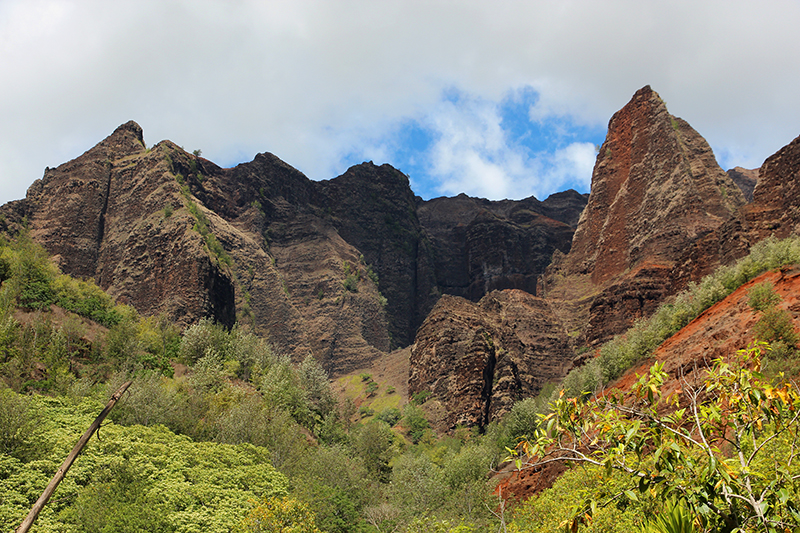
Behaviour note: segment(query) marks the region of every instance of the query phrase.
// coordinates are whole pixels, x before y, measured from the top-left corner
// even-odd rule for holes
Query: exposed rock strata
[[[783,237],[793,233],[797,234],[800,229],[800,137],[796,137],[793,141],[765,160],[759,171],[759,177],[753,193],[753,201],[744,212],[748,229],[756,240],[772,235]]]
[[[636,92],[631,101],[611,118],[606,139],[599,152],[593,173],[591,194],[575,233],[570,252],[553,270],[567,276],[588,276],[599,294],[593,300],[585,333],[588,344],[599,343],[628,328],[635,319],[647,315],[665,298],[683,288],[673,277],[673,271],[694,243],[715,231],[736,216],[737,211],[745,202],[741,191],[718,165],[708,144],[688,123],[669,114],[661,98],[648,86]],[[686,279],[695,279],[717,264],[713,261],[702,268],[691,268]]]
[[[4,206],[3,227],[29,219],[32,236],[49,250],[66,273],[95,280],[115,297],[146,314],[164,313],[185,326],[205,316],[227,325],[241,320],[298,360],[312,354],[335,374],[366,365],[395,346],[410,345],[419,326],[444,289],[436,285],[435,258],[450,253],[448,241],[439,250],[418,216],[420,200],[413,195],[406,176],[390,166],[364,163],[329,181],[314,182],[270,153],[258,154],[253,161],[226,170],[165,140],[147,150],[140,127],[131,121],[77,159],[49,171],[30,188],[27,199]],[[473,261],[437,271],[445,279],[469,278],[476,261],[492,272],[492,279],[469,290],[476,299],[497,286],[535,286],[536,271],[523,266],[528,253],[537,254],[534,268],[542,270],[554,248],[568,248],[574,222],[586,199],[568,191],[541,203],[536,200],[491,202],[485,221],[478,210],[472,214],[467,240],[475,248]],[[508,256],[511,261],[491,261]]]
[[[235,322],[234,288],[230,273],[203,250],[203,238],[192,230],[195,219],[183,208],[180,187],[164,157],[173,148],[166,141],[148,152],[144,146],[141,127],[129,121],[99,144],[79,157],[54,169],[48,169],[43,178],[32,185],[21,208],[28,214],[32,237],[46,247],[64,271],[78,277],[93,278],[120,301],[134,306],[145,314],[164,312],[186,325],[200,316],[209,316],[224,324],[231,325]]]
[[[753,199],[753,195],[754,189],[758,180],[759,169],[745,169],[741,167],[735,167],[735,168],[728,170],[727,173],[731,179],[739,188],[742,192],[744,197],[747,202],[751,202]]]
[[[420,221],[431,241],[434,252],[436,283],[443,293],[457,295],[476,301],[492,290],[516,288],[536,295],[538,277],[544,272],[555,251],[568,252],[575,225],[585,205],[586,197],[573,190],[550,196],[543,203],[532,197],[519,201],[494,201],[472,198],[462,194],[453,198],[437,198],[420,204],[418,211]]]
[[[476,303],[458,297],[446,295],[441,298],[420,328],[411,352],[410,395],[427,390],[443,403],[447,412],[440,429],[450,430],[459,425],[481,427],[509,410],[516,400],[536,395],[545,383],[563,378],[572,363],[573,353],[568,336],[547,302],[520,290],[492,291]]]

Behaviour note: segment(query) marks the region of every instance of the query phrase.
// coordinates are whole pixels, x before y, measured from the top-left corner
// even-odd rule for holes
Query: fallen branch
[[[30,512],[17,529],[15,533],[27,533],[57,487],[65,476],[67,472],[91,437],[98,428],[120,398],[132,383],[130,381],[123,384],[120,388],[111,398],[106,406],[76,444],[61,466],[57,471],[44,491],[32,508]]]

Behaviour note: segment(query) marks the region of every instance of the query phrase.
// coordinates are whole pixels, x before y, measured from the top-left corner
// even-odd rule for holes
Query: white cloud
[[[316,180],[342,173],[341,158],[394,130],[401,121],[437,115],[443,89],[453,87],[483,102],[496,103],[515,88],[532,87],[541,95],[530,116],[542,120],[567,116],[571,124],[603,124],[642,86],[649,83],[667,101],[671,112],[688,120],[732,166],[740,160],[759,162],[800,134],[800,103],[794,94],[800,83],[800,48],[796,44],[800,4],[792,0],[642,2],[637,0],[550,2],[529,1],[365,0],[220,1],[210,0],[2,0],[0,10],[0,203],[24,195],[24,190],[45,169],[77,156],[130,118],[142,124],[149,145],[167,137],[222,164],[235,163],[269,150]],[[491,117],[484,117],[484,126],[467,122],[488,138],[481,143],[468,136],[441,141],[440,172],[464,177],[442,184],[454,193],[458,183],[515,197],[528,189],[519,188],[527,161],[516,147],[493,144],[509,141],[490,128]]]

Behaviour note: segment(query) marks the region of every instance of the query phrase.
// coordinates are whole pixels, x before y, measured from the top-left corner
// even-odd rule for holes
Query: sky
[[[672,114],[684,118],[709,142],[722,168],[754,168],[800,134],[800,0],[715,1],[319,0],[268,1],[264,0],[0,0],[0,204],[20,198],[44,170],[79,156],[130,119],[141,124],[148,147],[166,138],[225,167],[252,160],[258,152],[271,152],[312,179],[331,179],[360,162],[389,163],[408,175],[414,192],[426,199],[462,194],[493,199],[543,198],[569,188],[588,193],[597,145],[603,143],[609,119],[645,84],[659,93]]]

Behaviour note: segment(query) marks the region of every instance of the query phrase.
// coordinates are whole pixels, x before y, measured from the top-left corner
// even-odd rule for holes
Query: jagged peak
[[[143,130],[136,121],[131,120],[117,127],[114,132],[86,153],[92,155],[100,154],[107,159],[114,159],[143,152],[146,148],[143,136]]]
[[[136,122],[130,119],[129,121],[117,127],[111,136],[123,135],[127,132],[132,133],[138,141],[144,145],[143,130],[141,126]]]

